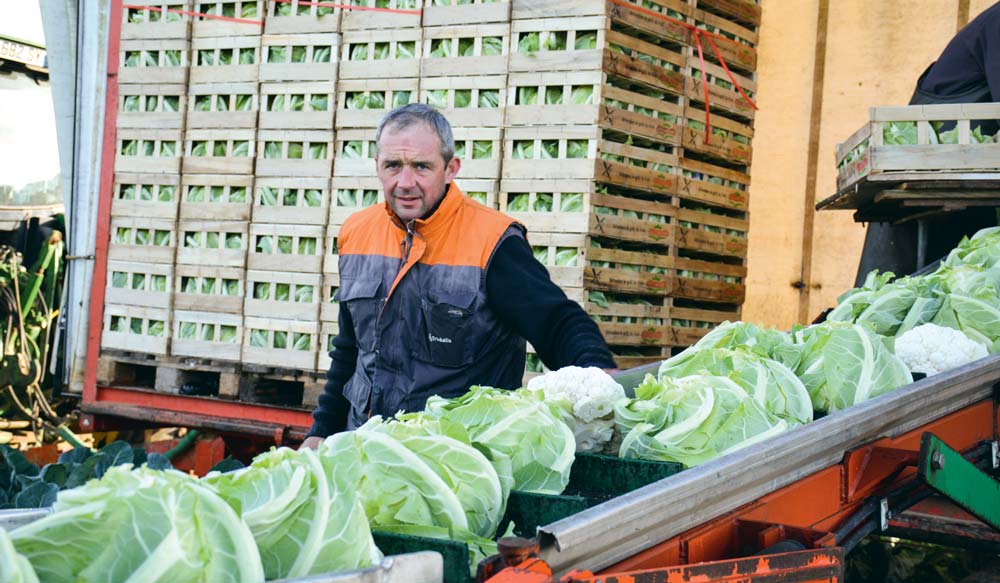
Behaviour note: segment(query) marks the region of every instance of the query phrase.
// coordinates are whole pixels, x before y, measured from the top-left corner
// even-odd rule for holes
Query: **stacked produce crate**
[[[596,319],[623,367],[661,359],[694,342],[718,321],[738,318],[744,289],[750,149],[754,108],[738,89],[753,97],[758,5],[749,0],[519,0],[468,3],[462,0],[354,0],[360,10],[297,0],[150,0],[123,11],[116,169],[104,349],[156,355],[157,363],[220,372],[219,395],[256,400],[269,398],[247,380],[250,376],[316,381],[329,365],[330,342],[337,332],[339,274],[337,236],[348,215],[384,200],[374,161],[376,124],[392,107],[420,101],[441,108],[452,123],[462,168],[456,181],[468,195],[525,223],[536,255],[558,283]],[[180,383],[157,370],[160,388],[176,388]],[[316,382],[306,383],[305,405],[314,402]],[[528,370],[541,371],[541,363],[532,355]]]

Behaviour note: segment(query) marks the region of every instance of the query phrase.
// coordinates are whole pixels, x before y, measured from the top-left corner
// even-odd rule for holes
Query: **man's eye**
[[[424,163],[416,163],[415,166],[418,170],[426,170],[428,167],[428,165]]]

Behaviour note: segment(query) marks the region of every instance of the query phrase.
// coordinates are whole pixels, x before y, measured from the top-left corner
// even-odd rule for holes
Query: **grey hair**
[[[394,130],[404,129],[421,122],[434,130],[440,141],[442,158],[446,164],[454,157],[455,145],[452,130],[449,122],[438,110],[428,104],[412,103],[394,109],[384,116],[378,126],[375,137],[377,154],[378,147],[383,130],[387,128]]]

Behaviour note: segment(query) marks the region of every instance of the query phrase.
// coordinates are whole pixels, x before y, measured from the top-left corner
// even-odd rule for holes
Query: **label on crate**
[[[723,255],[732,255],[743,256],[748,248],[744,239],[688,228],[677,228],[676,245],[680,247]]]
[[[713,40],[718,48],[720,53],[727,63],[732,65],[736,65],[742,68],[751,70],[755,68],[756,62],[755,54],[752,48],[741,43],[722,38],[715,36]],[[714,54],[714,50],[708,49],[710,53]]]
[[[690,31],[679,24],[632,8],[624,7],[617,3],[607,2],[607,13],[613,21],[653,34],[661,38],[683,44],[690,44]]]
[[[687,177],[680,177],[677,195],[705,202],[723,205],[738,209],[744,209],[747,205],[748,198],[745,192],[709,182]]]
[[[714,84],[709,84],[708,88],[710,104],[713,107],[724,109],[746,117],[753,117],[754,111],[751,105],[744,99],[740,93],[734,90],[729,90]],[[704,102],[704,83],[702,79],[690,78],[690,83],[687,96],[699,102]]]
[[[838,176],[837,181],[838,185],[838,189],[842,189],[862,178],[870,173],[871,159],[871,149],[867,149],[860,158],[845,167]]]
[[[730,303],[741,303],[744,298],[744,288],[740,285],[694,278],[677,278],[672,295],[678,297],[693,299],[720,301]]]
[[[654,65],[611,50],[605,50],[603,66],[606,72],[610,75],[621,77],[631,81],[660,88],[678,94],[683,93],[685,84],[685,75],[677,71],[673,71],[664,67]]]
[[[705,141],[705,133],[690,127],[684,127],[683,147],[712,155],[731,161],[748,165],[751,160],[751,151],[750,146],[717,136],[710,136],[707,145]]]
[[[623,186],[665,194],[672,194],[676,191],[677,181],[676,175],[646,169],[605,160],[598,160],[596,170],[596,181]]]
[[[642,344],[657,344],[661,343],[666,335],[664,329],[665,328],[654,327],[650,326],[643,330],[642,331],[640,337]]]
[[[616,107],[606,105],[601,107],[599,123],[604,126],[610,127],[625,133],[634,134],[670,144],[678,144],[680,139],[680,126],[676,123],[621,109]]]

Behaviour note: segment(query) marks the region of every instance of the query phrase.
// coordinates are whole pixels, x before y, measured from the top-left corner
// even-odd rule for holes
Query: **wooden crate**
[[[265,14],[265,0],[193,0],[195,11],[205,15],[195,17],[192,23],[192,34],[193,38],[206,37],[222,37],[261,36]],[[212,18],[220,16],[224,18]]]
[[[192,220],[207,219],[227,221],[249,221],[251,216],[251,196],[254,180],[253,176],[245,175],[202,175],[186,174],[181,177],[181,199],[179,216],[183,220]]]
[[[333,363],[329,353],[333,351],[333,340],[339,332],[339,327],[337,323],[323,321],[320,326],[320,347],[318,355],[317,370],[323,372],[327,371]],[[307,404],[305,397],[303,404]],[[315,406],[315,400],[311,403]]]
[[[747,26],[754,27],[759,26],[761,21],[761,6],[759,0],[696,0],[696,8],[714,13],[726,19],[734,19],[742,23]]]
[[[184,12],[190,12],[192,7],[192,0],[134,0],[121,10],[121,40],[150,39],[187,39],[190,35],[190,28],[191,16]]]
[[[108,255],[109,260],[132,262],[173,263],[177,239],[176,222],[172,219],[155,219],[149,218],[112,216],[110,228],[110,243]]]
[[[429,27],[423,29],[420,70],[420,77],[465,77],[507,74],[511,27],[509,23],[470,25],[465,24],[453,26]]]
[[[240,361],[244,332],[243,317],[238,314],[211,312],[174,310],[172,314],[171,356],[186,356],[228,361]]]
[[[174,310],[222,312],[240,315],[242,311],[246,288],[246,272],[243,268],[179,264],[174,265],[175,283],[172,300]]]
[[[512,16],[514,20],[546,18],[576,18],[590,16],[605,16],[610,17],[618,29],[625,29],[632,33],[675,44],[688,44],[690,40],[690,30],[674,21],[689,22],[693,10],[692,3],[685,0],[628,0],[628,4],[603,0],[513,0]]]
[[[504,145],[502,140],[503,132],[500,128],[453,128],[453,134],[455,141],[455,156],[461,160],[461,166],[459,174],[465,178],[474,179],[498,180],[500,176],[500,168]]]
[[[330,130],[259,130],[257,134],[258,144],[258,152],[255,173],[259,176],[286,176],[327,178],[331,176],[332,163],[334,155],[334,132]]]
[[[108,276],[105,294],[105,303],[140,306],[165,309],[170,307],[174,275],[174,267],[169,264],[109,261],[107,265]]]
[[[498,204],[498,198],[500,190],[500,181],[491,179],[480,179],[464,178],[461,171],[454,181],[462,192],[474,200],[491,208],[497,209]]]
[[[258,125],[259,129],[311,129],[328,130],[333,127],[336,94],[335,87],[336,83],[331,81],[324,82],[298,82],[264,83],[260,84],[260,101],[261,105]]]
[[[390,79],[340,80],[338,84],[337,109],[334,120],[336,129],[349,128],[375,128],[380,120],[393,108],[410,103],[416,103],[419,99],[419,78],[392,78]]]
[[[570,126],[566,127],[509,127],[504,132],[505,148],[502,179],[571,179],[594,180],[601,183],[653,194],[670,195],[676,191],[678,159],[670,150],[670,146],[659,146],[668,152],[605,140],[602,130],[594,126]]]
[[[124,40],[120,42],[118,83],[123,84],[187,84],[190,60],[190,42],[185,39],[158,39]]]
[[[247,263],[248,269],[267,271],[281,271],[319,274],[321,270],[323,255],[324,227],[320,225],[285,225],[252,223],[249,228],[251,246]]]
[[[181,163],[181,129],[140,129],[124,128],[116,131],[117,148],[115,162],[115,171],[124,173],[169,174],[179,174]]]
[[[324,255],[322,265],[323,275],[335,274],[339,274],[338,238],[340,229],[340,225],[332,223],[328,225],[324,242]]]
[[[363,128],[359,129],[346,129],[336,132],[335,149],[336,154],[333,167],[334,188],[339,188],[336,178],[347,177],[361,177],[372,178],[376,176],[376,166],[374,160],[376,149],[375,136],[376,128]]]
[[[307,370],[315,370],[319,345],[319,324],[315,321],[309,322],[271,318],[261,318],[246,316],[244,320],[244,331],[242,357],[243,363]]]
[[[229,174],[250,175],[254,173],[254,158],[256,150],[255,140],[257,132],[253,129],[189,129],[185,133],[184,155],[182,169],[184,174]]]
[[[752,121],[756,112],[731,82],[729,77],[721,67],[707,61],[704,66],[704,72],[708,80],[707,84],[711,109],[724,115],[746,121]],[[705,101],[702,65],[697,55],[687,56],[687,64],[685,69],[687,79],[684,94],[691,104],[698,104],[695,108],[703,108]],[[748,97],[754,99],[757,89],[756,82],[743,74],[732,73]]]
[[[337,78],[340,37],[339,33],[316,33],[314,34],[279,35],[264,35],[261,40],[263,53],[260,68],[260,81],[320,81],[335,82]]]
[[[255,180],[253,207],[253,221],[257,223],[272,223],[326,225],[330,202],[330,181],[326,178],[292,178],[262,177]]]
[[[254,82],[247,83],[223,83],[191,84],[188,88],[188,110],[186,125],[187,129],[251,129],[256,128],[259,108],[258,85]]]
[[[668,100],[679,101],[679,97],[655,97],[609,85],[607,74],[599,71],[581,72],[513,73],[508,77],[505,126],[551,126],[556,119],[560,125],[592,125],[665,144],[680,144],[683,107]],[[586,103],[574,103],[588,92],[590,96]]]
[[[422,23],[424,27],[451,26],[468,26],[491,23],[509,23],[511,19],[511,0],[476,0],[472,2],[466,2],[466,0],[439,0],[429,3],[423,9]]]
[[[749,218],[739,218],[691,209],[682,208],[677,210],[676,223],[679,227],[675,227],[673,245],[683,251],[742,259],[746,257],[748,245],[747,238],[749,227]]]
[[[118,128],[167,129],[182,129],[184,125],[184,115],[187,98],[184,84],[124,84],[119,86],[118,109],[116,124]]]
[[[319,315],[322,291],[321,286],[322,276],[318,273],[296,273],[284,271],[269,271],[247,270],[247,293],[243,310],[244,315],[265,318],[274,318],[315,322]]]
[[[324,33],[337,33],[340,29],[341,9],[339,5],[319,5],[325,3],[302,0],[289,0],[285,2],[268,1],[264,29],[264,34],[301,34]]]
[[[420,76],[421,43],[423,36],[423,28],[402,28],[400,29],[350,31],[343,34],[342,51],[339,70],[339,78],[355,80],[390,78],[415,78]]]
[[[364,208],[384,202],[385,198],[378,177],[342,177],[338,176],[333,179],[331,186],[329,225],[342,225],[348,216]]]
[[[625,87],[635,85],[679,95],[684,91],[685,59],[678,49],[672,50],[610,29],[611,19],[604,17],[582,17],[570,19],[559,18],[524,20],[512,22],[509,72],[574,71],[604,71]],[[550,38],[555,49],[531,51],[535,36]],[[595,48],[574,49],[579,37],[581,45],[592,46],[583,41],[596,34]]]
[[[981,143],[973,136],[975,121],[1000,119],[1000,104],[969,104],[878,107],[871,108],[869,121],[846,141],[837,145],[836,158],[838,170],[837,183],[838,193],[866,186],[871,182],[955,179],[996,179],[1000,173],[1000,150],[994,142]],[[944,141],[932,125],[942,123],[947,128]],[[846,206],[830,208],[852,208]]]
[[[750,180],[749,175],[726,168],[682,157],[680,161],[681,173],[676,194],[680,199],[693,201],[724,208],[745,211],[748,207],[748,191]]]
[[[243,268],[246,262],[248,222],[242,221],[180,220],[178,226],[179,243],[176,258],[177,264],[198,265],[206,265]]]
[[[503,126],[507,81],[507,77],[503,75],[493,76],[443,77],[422,78],[420,84],[420,101],[436,107],[449,121],[453,128],[499,128]]]
[[[720,115],[710,115],[711,133],[706,144],[705,133],[706,128],[704,112],[691,107],[686,108],[681,143],[685,151],[691,151],[720,161],[745,167],[749,167],[752,157],[752,148],[753,128]]]
[[[755,29],[747,28],[731,20],[703,10],[694,10],[693,17],[696,26],[713,34],[711,39],[719,50],[722,58],[731,69],[752,73],[756,70],[758,35]],[[702,47],[705,58],[718,63],[718,58],[710,43],[702,39]]]
[[[164,355],[168,353],[170,310],[162,308],[141,307],[131,305],[105,304],[101,342],[102,349],[116,349],[142,353]]]
[[[336,295],[339,289],[340,283],[340,278],[339,273],[324,273],[322,277],[322,290],[319,319],[323,323],[335,323],[339,321],[339,313],[340,307]]]
[[[261,36],[226,36],[224,37],[194,38],[191,42],[191,56],[190,83],[253,83],[258,81],[261,61]]]
[[[343,10],[341,21],[341,30],[345,33],[357,30],[380,29],[400,30],[410,28],[420,28],[421,22],[422,10],[427,0],[351,0],[352,8]],[[386,8],[400,12],[391,12],[371,9]]]
[[[165,174],[140,174],[116,173],[114,184],[114,198],[112,202],[112,215],[166,219],[173,220],[177,216],[180,176]]]

